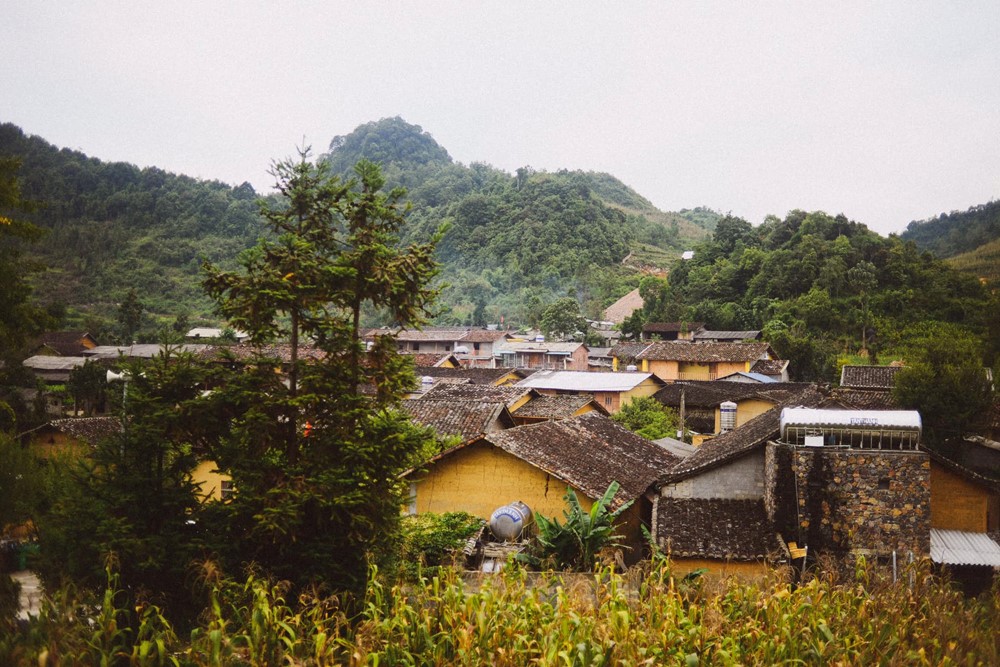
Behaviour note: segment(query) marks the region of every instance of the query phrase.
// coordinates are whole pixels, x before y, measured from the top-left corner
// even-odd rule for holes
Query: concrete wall
[[[974,483],[932,461],[930,470],[931,526],[934,528],[975,532],[998,531],[998,496],[982,486]]]
[[[691,478],[663,486],[660,491],[661,496],[675,498],[709,498],[743,500],[763,499],[765,489],[764,462],[765,455],[763,450],[757,450],[731,462]]]

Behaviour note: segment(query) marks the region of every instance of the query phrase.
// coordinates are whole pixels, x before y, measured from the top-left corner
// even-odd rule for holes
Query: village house
[[[603,311],[602,316],[603,320],[611,322],[614,324],[620,325],[637,310],[641,309],[644,305],[644,301],[639,292],[638,287],[625,295],[609,306]]]
[[[642,340],[647,341],[668,341],[685,340],[690,341],[694,340],[695,333],[704,329],[704,322],[651,322],[644,325],[642,329],[641,336]]]
[[[808,383],[786,383],[782,382],[754,383],[720,381],[687,381],[668,384],[653,396],[660,402],[680,413],[683,403],[685,428],[701,434],[717,434],[723,431],[738,428],[757,416],[779,405],[813,404],[822,399],[822,395],[815,385]],[[724,414],[730,418],[724,425],[723,420]]]
[[[741,428],[718,435],[675,466],[658,484],[654,511],[654,536],[659,547],[670,554],[682,568],[707,567],[719,572],[749,575],[761,575],[771,563],[828,555],[841,560],[863,555],[876,562],[888,562],[895,556],[901,563],[931,555],[931,518],[930,463],[928,454],[920,449],[920,417],[913,411],[860,411],[802,408],[775,408],[751,420]]]
[[[514,420],[519,425],[523,425],[552,420],[568,419],[595,411],[607,416],[608,412],[600,403],[587,394],[564,394],[540,396],[528,402],[513,413]]]
[[[615,414],[627,403],[635,398],[651,396],[663,387],[663,383],[650,373],[628,373],[569,371],[539,371],[518,383],[518,387],[534,389],[545,395],[574,394],[588,394],[610,414]]]
[[[394,337],[399,353],[452,353],[459,359],[462,365],[475,368],[490,368],[494,366],[494,345],[508,336],[507,331],[472,327],[427,327],[421,330],[395,330],[386,328],[365,330],[361,335],[366,342],[373,342],[378,336],[389,335]]]
[[[420,398],[408,399],[403,402],[403,408],[410,416],[413,422],[431,428],[442,438],[457,438],[461,442],[466,442],[481,436],[514,427],[515,423],[509,411],[503,403],[471,400],[457,400],[452,398],[439,400],[425,396]]]
[[[443,383],[435,385],[424,394],[425,398],[435,400],[479,401],[503,404],[512,414],[529,402],[541,396],[539,392],[532,389],[513,385],[484,385]]]
[[[665,449],[619,426],[604,415],[595,411],[577,417],[524,426],[489,434],[441,453],[426,464],[405,474],[411,489],[410,514],[463,511],[488,519],[496,508],[519,500],[543,516],[561,518],[566,507],[564,496],[568,487],[576,491],[583,509],[589,509],[614,480],[621,485],[611,505],[616,509],[628,501],[634,503],[621,517],[621,529],[629,548],[625,557],[635,561],[642,553],[641,527],[651,522],[652,503],[646,493],[652,483],[678,460]]]
[[[63,331],[61,332],[46,332],[40,336],[33,347],[32,354],[42,356],[58,356],[69,357],[80,356],[86,350],[98,347],[98,342],[86,331]]]
[[[767,343],[697,343],[678,341],[651,343],[634,357],[639,370],[655,374],[659,379],[669,382],[680,380],[712,380],[741,371],[748,372],[758,360],[773,359],[775,355]],[[621,369],[621,360],[615,357],[615,369]]]
[[[547,342],[540,336],[534,341],[516,341],[508,340],[497,343],[494,347],[495,365],[499,367],[535,370],[551,370],[584,371],[588,370],[588,348],[585,344],[577,342]]]

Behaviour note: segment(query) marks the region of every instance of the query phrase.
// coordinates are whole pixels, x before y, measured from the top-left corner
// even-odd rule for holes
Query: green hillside
[[[906,229],[900,236],[905,240],[912,240],[920,249],[930,251],[942,259],[969,252],[1000,238],[1000,200],[985,204],[971,207],[965,211],[956,211],[921,221],[910,222]]]
[[[539,308],[565,294],[577,297],[592,314],[637,285],[639,273],[620,262],[634,250],[649,261],[665,265],[676,259],[681,249],[708,235],[701,219],[657,210],[649,201],[609,174],[577,171],[537,172],[525,167],[513,175],[482,163],[459,165],[427,132],[396,117],[364,124],[348,135],[335,137],[322,158],[347,179],[356,160],[365,157],[381,164],[390,186],[405,186],[411,203],[407,239],[425,239],[444,223],[451,226],[438,251],[445,285],[439,322],[466,322],[477,305],[492,318],[530,319]],[[36,280],[36,296],[45,304],[66,304],[78,318],[109,316],[130,288],[136,288],[149,313],[171,318],[183,312],[193,319],[214,317],[199,285],[200,264],[206,259],[224,265],[253,244],[262,230],[255,203],[258,195],[248,183],[236,187],[123,163],[107,163],[77,151],[57,148],[11,124],[0,125],[0,154],[16,156],[23,162],[19,174],[25,197],[43,204],[29,219],[48,232],[44,240],[28,250],[49,269]]]
[[[993,285],[1000,284],[1000,239],[996,239],[978,247],[974,250],[949,257],[946,261],[951,266],[959,270],[973,275]]]

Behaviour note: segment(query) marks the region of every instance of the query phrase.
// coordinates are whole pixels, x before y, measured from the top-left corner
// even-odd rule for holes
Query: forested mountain
[[[140,169],[124,162],[107,163],[72,150],[58,148],[8,123],[0,126],[0,154],[18,157],[22,161],[18,173],[24,198],[36,201],[38,210],[26,217],[48,232],[44,238],[27,250],[48,269],[38,277],[35,289],[39,301],[77,307],[96,316],[113,314],[113,304],[120,302],[129,289],[136,288],[148,310],[170,316],[185,312],[208,315],[211,308],[198,283],[201,257],[226,264],[255,242],[262,230],[255,203],[257,194],[249,184],[232,187],[216,181],[203,181],[153,168]]]
[[[697,246],[694,258],[674,268],[668,282],[644,284],[648,304],[644,316],[651,319],[704,321],[710,328],[735,330],[764,329],[766,338],[791,360],[799,377],[832,380],[836,354],[854,354],[863,348],[876,353],[897,348],[909,329],[931,327],[933,322],[959,324],[991,347],[990,363],[1000,349],[1000,309],[993,294],[975,277],[962,273],[898,237],[882,237],[843,216],[831,216],[821,212],[792,211],[784,220],[773,217],[757,228],[738,218],[728,217],[719,221],[712,239]]]
[[[407,232],[411,238],[425,238],[444,222],[450,229],[438,249],[446,288],[440,322],[467,323],[478,310],[494,321],[502,315],[521,322],[536,321],[545,304],[568,294],[579,299],[587,314],[593,315],[638,284],[639,273],[621,263],[631,252],[638,262],[668,268],[684,247],[707,236],[714,213],[701,208],[701,218],[661,212],[646,199],[609,174],[577,171],[539,172],[525,166],[512,175],[485,164],[459,165],[423,129],[395,117],[360,126],[350,136],[334,138],[325,157],[336,172],[349,176],[351,167],[362,157],[381,163],[390,185],[405,186],[414,205]]]
[[[363,157],[380,163],[390,186],[404,186],[413,205],[406,232],[409,239],[425,239],[444,223],[450,228],[439,247],[445,283],[440,322],[468,322],[475,311],[494,320],[500,315],[517,320],[535,319],[546,303],[568,294],[578,297],[591,314],[638,284],[639,273],[620,262],[631,253],[642,262],[663,266],[675,260],[681,249],[706,236],[714,214],[701,208],[695,217],[662,212],[612,175],[578,171],[536,172],[526,166],[513,175],[485,164],[460,165],[421,128],[394,117],[362,125],[352,133],[334,138],[323,158],[348,179],[357,160]],[[211,317],[210,308],[199,287],[199,271],[203,258],[224,265],[253,244],[262,231],[255,203],[258,195],[248,183],[236,187],[123,163],[106,163],[73,150],[57,148],[11,124],[0,125],[0,154],[18,156],[24,196],[42,204],[29,218],[49,234],[29,251],[49,269],[37,280],[36,294],[43,303],[60,303],[93,315],[108,315],[131,287],[137,289],[148,311],[168,317],[184,312],[193,317]]]
[[[1000,201],[994,201],[989,203],[971,207],[967,211],[944,213],[935,218],[911,222],[900,236],[906,240],[912,240],[919,248],[933,252],[937,257],[946,258],[969,252],[1000,238]]]

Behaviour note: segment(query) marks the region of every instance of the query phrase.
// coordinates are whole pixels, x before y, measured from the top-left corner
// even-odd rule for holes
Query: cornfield
[[[349,619],[336,600],[306,593],[288,601],[285,585],[250,577],[243,583],[217,582],[198,627],[181,639],[157,608],[119,609],[113,574],[103,598],[91,601],[71,588],[54,593],[38,618],[0,640],[0,663],[15,665],[510,665],[755,665],[788,664],[900,665],[999,665],[1000,586],[978,599],[968,599],[919,564],[894,583],[881,579],[876,571],[861,564],[848,582],[822,575],[793,586],[777,576],[757,581],[674,578],[669,561],[662,559],[623,574],[601,567],[592,574],[531,573],[512,564],[497,576],[464,575],[456,570],[440,570],[433,579],[390,585],[373,573],[362,612]]]

